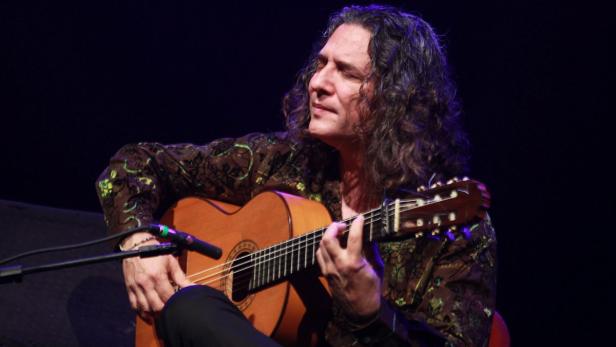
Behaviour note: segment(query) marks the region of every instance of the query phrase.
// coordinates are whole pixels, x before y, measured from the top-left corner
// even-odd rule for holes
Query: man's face
[[[369,31],[359,25],[351,24],[342,24],[334,32],[319,53],[317,70],[309,81],[310,113],[311,117],[308,129],[311,135],[340,150],[351,145],[357,136],[354,131],[354,127],[359,121],[359,94],[362,83],[370,71],[370,58],[368,52],[368,47],[371,35]],[[370,87],[368,83],[364,88]]]

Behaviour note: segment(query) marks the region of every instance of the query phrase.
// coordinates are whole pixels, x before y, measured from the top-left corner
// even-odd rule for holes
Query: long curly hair
[[[394,191],[401,187],[425,184],[432,175],[443,178],[465,173],[467,164],[468,143],[466,135],[460,125],[460,109],[455,87],[450,78],[444,51],[435,33],[428,23],[416,16],[388,6],[372,5],[346,7],[331,16],[327,28],[315,46],[307,64],[300,72],[295,84],[283,99],[283,110],[290,135],[314,146],[325,146],[308,137],[306,131],[310,118],[308,82],[317,69],[317,54],[340,24],[357,24],[370,31],[369,55],[371,59],[371,71],[363,83],[372,82],[374,87],[370,97],[360,89],[360,124],[356,129],[364,150],[364,167],[367,186]]]

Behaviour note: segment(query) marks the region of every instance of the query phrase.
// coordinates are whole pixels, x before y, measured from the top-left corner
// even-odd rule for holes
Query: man
[[[389,7],[375,6],[361,7],[353,6],[344,9],[332,17],[317,50],[284,100],[288,132],[273,134],[251,134],[239,139],[221,139],[204,146],[187,144],[167,146],[144,143],[122,147],[98,180],[98,191],[110,231],[116,232],[152,222],[155,216],[179,198],[192,195],[214,198],[241,205],[260,192],[273,189],[289,191],[324,203],[336,221],[379,206],[384,196],[400,196],[435,177],[444,178],[460,174],[464,170],[466,138],[459,126],[455,89],[448,78],[446,61],[436,36],[428,24],[419,18]],[[352,225],[346,246],[339,239],[343,225],[335,222],[327,228],[317,251],[318,264],[332,291],[333,315],[325,334],[328,343],[334,346],[391,345],[483,345],[488,337],[495,296],[495,238],[488,220],[476,225],[470,238],[459,236],[455,241],[426,238],[362,245],[361,240],[363,218],[357,218]],[[172,255],[153,258],[124,260],[123,267],[130,303],[144,319],[152,321],[159,316],[158,327],[167,344],[276,345],[273,341],[255,331],[225,297],[209,288],[191,284]],[[122,240],[119,248],[128,249],[159,242],[148,234],[139,233]],[[191,317],[178,324],[177,316]],[[182,288],[176,295],[174,285]]]

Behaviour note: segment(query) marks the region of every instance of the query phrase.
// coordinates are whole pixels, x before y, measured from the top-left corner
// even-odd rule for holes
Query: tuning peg
[[[438,236],[440,234],[440,230],[437,228],[438,229],[434,229],[431,233],[432,236]]]
[[[414,235],[416,239],[420,238],[424,236],[423,232],[418,232]]]
[[[468,181],[469,179],[469,177],[465,176],[462,178],[462,181]]]
[[[419,192],[425,191],[426,189],[427,188],[423,185],[422,185],[418,187],[417,190]]]
[[[443,185],[442,182],[438,181],[430,186],[432,187],[430,188],[434,188],[439,187]]]
[[[452,177],[454,178],[449,179],[447,182],[448,185],[456,182],[458,182],[461,180],[457,177]]]
[[[471,232],[469,228],[467,227],[462,228],[462,231],[461,231],[464,236],[467,240],[471,238]]]

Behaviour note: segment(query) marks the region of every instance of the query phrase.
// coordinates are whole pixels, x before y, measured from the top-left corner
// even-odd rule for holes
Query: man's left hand
[[[351,225],[346,248],[341,247],[339,238],[346,226],[344,223],[332,223],[327,229],[323,236],[316,254],[322,274],[326,277],[334,299],[341,303],[344,311],[350,317],[361,320],[374,316],[380,308],[381,288],[381,279],[362,253],[362,241],[364,218],[360,214]]]

